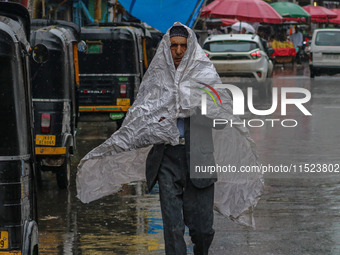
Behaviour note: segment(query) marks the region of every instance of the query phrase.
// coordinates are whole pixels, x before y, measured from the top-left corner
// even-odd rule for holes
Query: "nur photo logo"
[[[272,97],[271,104],[268,109],[255,109],[253,98],[253,87],[247,87],[247,97],[244,94],[240,88],[231,84],[216,84],[213,86],[202,82],[198,82],[205,87],[199,88],[206,93],[201,93],[201,114],[206,115],[209,110],[207,107],[207,96],[208,94],[216,106],[223,107],[221,96],[223,93],[218,94],[217,90],[225,89],[231,93],[233,100],[232,104],[233,114],[242,116],[245,115],[245,98],[247,98],[247,105],[248,109],[253,115],[260,116],[267,116],[273,114],[278,108],[280,105],[280,116],[287,116],[287,105],[295,106],[304,116],[312,116],[311,112],[303,105],[310,101],[311,97],[310,91],[304,88],[294,87],[281,87],[280,90],[278,88],[274,87],[272,91]],[[241,122],[236,123],[223,119],[214,119],[214,126],[219,124],[223,125],[227,124],[234,125],[242,125],[246,126],[246,124],[251,127],[260,127],[264,126],[266,122],[271,124],[273,128],[275,122],[280,122],[283,127],[295,127],[299,123],[294,119],[256,119],[244,120]],[[216,98],[218,99],[220,104],[218,104]],[[279,93],[280,91],[280,99],[279,97]],[[294,95],[294,98],[291,96]]]
[[[223,105],[221,99],[219,95],[215,89],[211,86],[207,84],[202,82],[197,82],[207,87],[205,88],[198,88],[200,89],[207,93],[212,99],[213,100],[215,105],[217,106],[217,103],[214,97],[209,90],[207,89],[210,89],[217,97],[222,107]],[[206,99],[206,94],[202,94],[202,111],[202,115],[206,115],[207,101],[206,103],[207,97]],[[205,114],[203,114],[204,111]],[[204,110],[203,108],[204,106]]]

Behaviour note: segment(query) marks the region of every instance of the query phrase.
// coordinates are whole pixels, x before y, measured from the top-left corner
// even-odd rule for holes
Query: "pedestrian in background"
[[[303,42],[303,36],[298,27],[295,28],[295,33],[293,33],[290,37],[291,42],[293,43],[295,48],[297,52],[296,58],[297,64],[301,64],[301,53]]]
[[[259,36],[261,40],[261,42],[263,46],[266,53],[268,52],[268,41],[266,39],[266,32],[264,27],[260,26],[261,27],[258,27],[257,33]]]

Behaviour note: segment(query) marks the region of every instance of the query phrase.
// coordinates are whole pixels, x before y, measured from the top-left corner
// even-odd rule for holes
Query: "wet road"
[[[132,185],[126,185],[120,193],[88,204],[82,204],[75,196],[75,173],[78,162],[89,150],[99,144],[115,130],[115,123],[107,124],[99,122],[83,122],[79,124],[78,149],[72,160],[72,183],[69,190],[58,191],[54,175],[50,173],[43,173],[43,185],[39,191],[39,230],[40,254],[164,254],[164,245],[162,233],[162,224],[157,190],[147,195],[144,183],[136,183]],[[216,231],[210,254],[225,255],[325,255],[340,255],[340,173],[333,172],[316,175],[308,173],[298,173],[287,175],[265,174],[265,192],[255,210],[256,231],[235,224],[216,213],[214,227]],[[307,66],[296,68],[288,64],[284,67],[276,66],[274,75],[274,87],[302,87],[311,91],[313,97],[306,106],[313,116],[305,116],[295,107],[290,107],[287,112],[287,116],[281,116],[279,108],[274,114],[262,118],[295,119],[299,124],[293,128],[285,128],[280,125],[272,127],[268,124],[260,128],[250,128],[251,134],[257,145],[261,163],[274,165],[287,164],[323,163],[329,165],[340,164],[340,138],[340,82],[330,78],[325,81],[320,77],[311,82]],[[269,102],[257,104],[258,108],[265,109],[270,108]],[[193,254],[187,232],[188,254]],[[248,114],[247,119],[260,118]]]

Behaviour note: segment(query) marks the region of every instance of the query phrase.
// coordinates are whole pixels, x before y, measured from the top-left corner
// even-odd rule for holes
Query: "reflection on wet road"
[[[89,150],[99,144],[114,131],[115,123],[83,122],[79,124],[78,149],[72,160],[72,183],[69,191],[58,190],[53,173],[43,173],[43,185],[39,191],[39,236],[41,254],[104,254],[164,254],[164,247],[161,216],[157,189],[147,195],[145,183],[135,183],[125,186],[120,193],[88,204],[82,204],[75,196],[75,176],[77,163]],[[251,230],[233,223],[216,213],[214,226],[216,233],[211,249],[211,254],[224,255],[290,255],[294,254],[305,255],[340,255],[340,173],[332,173],[314,176],[303,173],[288,175],[265,174],[265,192],[255,211],[256,230]],[[280,125],[271,127],[269,123],[260,128],[250,128],[251,134],[257,145],[261,163],[274,165],[285,164],[323,163],[331,164],[340,163],[339,153],[340,149],[340,85],[340,80],[317,78],[312,82],[308,77],[306,66],[298,69],[287,66],[283,69],[279,66],[275,70],[274,79],[274,87],[302,87],[311,91],[312,99],[305,105],[313,116],[304,116],[299,109],[293,106],[288,107],[287,116],[281,116],[279,104],[276,112],[269,116],[253,116],[248,113],[247,118],[264,119],[268,118],[285,119],[295,119],[298,123],[297,127],[285,128]],[[271,104],[256,100],[257,109],[267,109]],[[193,254],[187,232],[188,254]]]

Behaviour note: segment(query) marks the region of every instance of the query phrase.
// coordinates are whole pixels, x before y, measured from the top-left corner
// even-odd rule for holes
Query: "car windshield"
[[[259,48],[259,46],[256,42],[252,41],[234,40],[233,41],[229,40],[225,40],[223,41],[219,41],[209,42],[205,44],[204,44],[203,48],[211,52],[248,52],[257,48]]]
[[[322,46],[340,46],[340,30],[338,31],[318,31],[315,39],[315,45]]]

